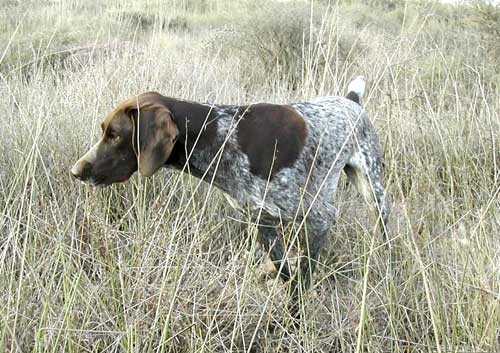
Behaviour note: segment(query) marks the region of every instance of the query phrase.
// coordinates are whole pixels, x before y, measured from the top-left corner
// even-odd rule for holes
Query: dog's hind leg
[[[380,226],[384,241],[388,241],[387,232],[387,225],[390,212],[390,203],[382,181],[383,173],[383,165],[381,156],[377,149],[371,150],[373,155],[369,155],[362,150],[364,149],[360,149],[354,153],[345,166],[344,170],[348,177],[349,181],[353,183],[364,198],[367,203],[374,204],[377,215],[378,225]]]

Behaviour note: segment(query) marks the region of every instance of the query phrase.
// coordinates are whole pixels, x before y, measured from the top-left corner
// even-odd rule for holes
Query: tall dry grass
[[[241,352],[496,352],[500,350],[499,136],[499,66],[491,48],[497,44],[480,28],[481,11],[497,11],[493,8],[454,8],[433,3],[375,2],[298,2],[203,1],[173,0],[165,2],[3,2],[0,32],[0,112],[2,123],[0,130],[0,350],[16,352]],[[348,80],[359,73],[370,80],[365,105],[380,134],[386,158],[386,183],[394,201],[390,227],[392,254],[375,235],[366,215],[368,209],[350,187],[344,184],[337,200],[341,213],[304,304],[306,316],[300,329],[294,328],[284,307],[286,287],[277,279],[261,274],[253,224],[227,206],[220,192],[188,176],[164,170],[149,181],[136,177],[127,184],[96,190],[73,182],[67,169],[98,137],[98,122],[119,100],[148,89],[191,100],[239,104],[253,101],[290,102],[324,94],[343,94]]]

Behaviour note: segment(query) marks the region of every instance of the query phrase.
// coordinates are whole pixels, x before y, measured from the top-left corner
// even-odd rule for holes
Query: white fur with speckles
[[[381,153],[377,135],[364,109],[359,105],[343,97],[318,97],[310,102],[289,104],[303,117],[307,127],[308,135],[304,148],[292,167],[280,169],[271,180],[266,180],[250,172],[249,160],[238,144],[236,136],[239,113],[237,106],[213,106],[217,114],[217,137],[214,146],[224,146],[222,155],[218,154],[219,147],[206,149],[195,154],[190,158],[190,163],[200,170],[208,170],[205,180],[209,183],[212,179],[214,184],[225,192],[239,204],[239,208],[257,213],[263,210],[268,218],[285,221],[303,220],[306,215],[309,228],[325,231],[335,220],[337,213],[333,200],[341,173],[347,165],[352,168],[354,181],[362,187],[361,191],[365,196],[379,193],[378,200],[385,200],[384,191],[380,180],[382,173]],[[217,171],[209,166],[212,160],[218,161]],[[354,86],[361,92],[361,86]],[[355,181],[364,181],[359,184]]]

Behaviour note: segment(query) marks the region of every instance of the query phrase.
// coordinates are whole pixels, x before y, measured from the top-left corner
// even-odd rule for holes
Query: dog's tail
[[[351,100],[356,103],[361,105],[361,101],[365,90],[366,82],[364,76],[358,76],[348,84],[348,92],[346,96],[346,98]]]

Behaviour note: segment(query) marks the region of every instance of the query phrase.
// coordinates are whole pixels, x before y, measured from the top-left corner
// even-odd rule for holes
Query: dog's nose
[[[82,181],[84,181],[89,178],[91,174],[92,166],[89,162],[85,161],[79,161],[75,163],[75,164],[71,169],[71,173],[73,177]]]

